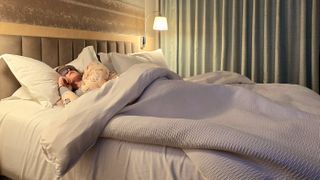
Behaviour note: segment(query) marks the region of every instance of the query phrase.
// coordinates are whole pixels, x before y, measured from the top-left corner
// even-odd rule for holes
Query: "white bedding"
[[[157,179],[161,180],[166,179],[205,179],[184,152],[179,149],[162,146],[132,143],[112,139],[100,138],[94,147],[85,153],[78,162],[61,180],[73,180],[102,179],[100,180],[113,179]],[[41,179],[55,179],[55,172],[53,166],[46,161],[39,145],[39,139],[41,130],[49,124],[49,116],[62,110],[58,107],[52,109],[45,109],[40,105],[34,102],[25,100],[2,100],[0,103],[0,174],[15,179],[24,179],[28,180]]]
[[[235,86],[239,86],[250,90],[256,93],[269,99],[285,105],[285,106],[289,106],[294,107],[307,112],[315,114],[320,114],[319,106],[320,104],[320,96],[313,91],[305,87],[299,85],[291,84],[280,84],[276,83],[262,84],[256,84],[254,83],[246,77],[232,72],[222,71],[215,72],[207,73],[183,79],[190,82],[205,84],[229,84]]]
[[[285,87],[286,92],[275,91],[265,88],[252,87],[252,83],[241,87],[233,85],[221,85],[194,83],[182,81],[173,73],[167,70],[144,64],[139,64],[132,67],[117,79],[108,83],[100,89],[86,94],[63,109],[50,127],[45,129],[41,135],[41,144],[46,157],[55,167],[57,175],[62,175],[78,161],[82,154],[93,146],[102,131],[102,137],[111,138],[133,142],[161,145],[182,148],[192,161],[208,179],[225,178],[230,179],[273,178],[320,178],[319,136],[320,118],[319,114],[320,100],[318,95],[308,90],[295,86],[289,88]]]
[[[55,111],[55,109],[45,109],[40,105],[32,101],[20,100],[5,100],[0,102],[0,173],[14,179],[23,179],[21,178],[29,179],[32,177],[45,177],[43,178],[53,177],[54,174],[50,165],[46,162],[39,146],[39,135],[42,129],[48,125],[49,121],[46,119],[38,118],[42,115],[49,114]],[[46,169],[50,169],[50,171],[46,171]]]
[[[226,73],[214,73],[188,79],[198,84],[175,80],[166,80],[166,78],[180,79],[166,70],[139,64],[133,69],[134,73],[110,82],[97,91],[89,93],[65,108],[46,109],[31,101],[8,100],[0,102],[0,174],[16,179],[53,179],[57,175],[65,174],[62,179],[129,179],[174,179],[219,179],[223,178],[234,179],[261,178],[302,178],[317,179],[319,175],[319,165],[320,96],[309,89],[297,85],[275,84],[254,84],[244,77]],[[51,149],[47,153],[49,160],[53,157],[62,158],[59,162],[65,169],[61,171],[46,161],[39,144],[41,132],[43,144],[46,141]],[[100,123],[109,123],[105,128]],[[116,116],[109,122],[112,115]]]

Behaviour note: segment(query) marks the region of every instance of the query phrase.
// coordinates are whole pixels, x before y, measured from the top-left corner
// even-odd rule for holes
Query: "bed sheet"
[[[254,92],[269,99],[281,104],[299,109],[301,111],[309,113],[316,115],[320,115],[320,109],[319,111],[320,103],[320,96],[315,92],[310,89],[307,88],[299,85],[293,84],[292,84],[267,83],[269,84],[239,84],[234,86],[236,86],[245,87],[243,88],[249,89]]]
[[[204,84],[222,84],[227,85],[238,86],[243,87],[252,91],[267,98],[277,102],[284,105],[294,107],[302,111],[318,115],[320,115],[319,106],[320,108],[320,95],[310,89],[300,85],[295,84],[279,83],[255,83],[246,77],[237,73],[226,71],[217,71],[194,76],[186,78],[184,80],[197,83]]]
[[[160,179],[205,179],[184,152],[180,149],[162,146],[132,143],[112,139],[100,138],[95,146],[86,152],[72,169],[62,178],[63,180],[76,179]],[[55,179],[53,166],[46,161],[39,145],[40,131],[50,123],[45,117],[56,114],[62,107],[58,107],[51,109],[47,109],[43,108],[38,104],[32,101],[20,100],[2,100],[0,103],[0,174],[15,179]]]

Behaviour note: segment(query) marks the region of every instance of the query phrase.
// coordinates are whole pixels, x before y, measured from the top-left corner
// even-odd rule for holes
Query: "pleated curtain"
[[[230,71],[239,73],[248,77],[252,80],[258,83],[288,83],[299,84],[310,88],[319,93],[319,45],[320,37],[319,33],[320,19],[320,4],[319,0],[160,0],[160,10],[162,14],[168,18],[169,31],[161,32],[161,45],[171,69],[175,71],[183,77],[187,77],[214,71]]]

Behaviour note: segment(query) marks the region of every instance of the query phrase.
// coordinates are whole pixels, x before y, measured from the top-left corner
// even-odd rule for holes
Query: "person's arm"
[[[77,95],[66,87],[65,86],[61,86],[59,87],[59,91],[63,104],[65,105],[78,98],[79,96]]]
[[[116,72],[112,71],[110,71],[109,76],[109,80],[113,79],[118,78],[118,74]]]
[[[63,103],[65,105],[78,98],[79,96],[73,92],[67,87],[68,85],[66,79],[63,77],[59,77],[59,83],[58,81],[59,87],[58,89]]]

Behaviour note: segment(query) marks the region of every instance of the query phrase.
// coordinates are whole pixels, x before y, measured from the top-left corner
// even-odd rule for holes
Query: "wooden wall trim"
[[[45,26],[32,25],[12,23],[2,22],[0,22],[0,34],[9,35],[33,36],[40,37],[52,37],[57,38],[80,39],[87,39],[98,40],[121,41],[129,41],[134,43],[140,45],[140,36],[120,34],[112,33],[100,32],[80,30],[60,28],[49,27]]]

